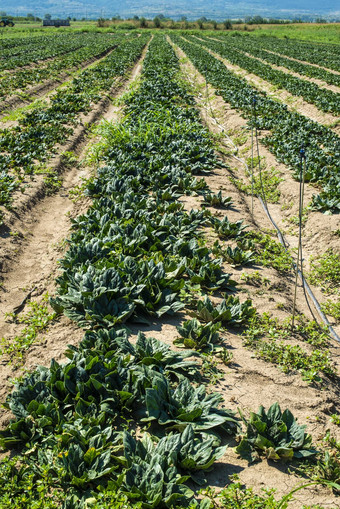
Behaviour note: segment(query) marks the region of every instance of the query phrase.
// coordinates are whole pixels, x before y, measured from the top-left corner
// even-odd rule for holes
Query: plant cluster
[[[261,406],[257,413],[252,412],[248,421],[241,413],[241,416],[246,426],[246,432],[236,449],[239,455],[251,463],[259,460],[261,455],[265,455],[267,459],[276,460],[284,459],[286,461],[296,458],[309,458],[316,455],[317,451],[312,446],[312,437],[305,432],[305,426],[298,425],[292,413],[287,409],[282,412],[278,403],[274,403],[267,411]]]

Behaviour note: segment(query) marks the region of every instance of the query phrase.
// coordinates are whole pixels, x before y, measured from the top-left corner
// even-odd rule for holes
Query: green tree
[[[230,20],[228,19],[226,19],[223,23],[226,30],[232,29],[232,24]]]
[[[155,17],[153,20],[154,26],[156,28],[161,28],[161,22],[159,17]]]

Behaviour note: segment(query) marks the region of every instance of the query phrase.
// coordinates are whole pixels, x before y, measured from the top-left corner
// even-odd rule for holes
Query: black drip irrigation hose
[[[304,183],[304,176],[306,161],[305,149],[302,147],[300,151],[300,176],[299,211],[299,244],[298,248],[300,255],[300,269],[299,266],[299,256],[297,263],[292,262],[293,269],[299,277],[301,281],[306,302],[310,312],[315,322],[318,323],[310,304],[307,295],[310,297],[321,319],[328,329],[330,335],[335,340],[340,343],[340,338],[334,330],[324,313],[322,311],[319,303],[313,293],[304,276],[303,271],[302,240],[302,213],[303,205]],[[259,152],[259,148],[257,130],[256,103],[256,98],[253,98],[253,108],[255,128],[255,134],[257,150],[258,162],[261,190],[263,197],[257,196],[267,216],[276,230],[279,241],[288,254],[287,244],[282,233],[276,224],[271,215],[268,208],[263,185],[262,175]]]
[[[301,270],[293,261],[292,265],[294,270],[298,275],[301,281],[306,301],[309,308],[311,310],[307,295],[309,296],[321,320],[328,329],[329,335],[336,341],[340,343],[340,338],[335,331],[325,315],[322,311],[319,303],[312,291],[303,274],[302,259],[301,260]],[[260,202],[263,209],[276,231],[280,243],[288,254],[288,243],[285,239],[280,229],[275,222],[270,213],[267,204],[263,187],[262,177],[260,168],[260,177],[261,189],[264,196],[264,201],[260,195],[256,195]],[[213,118],[216,124],[234,149],[237,150],[236,146],[228,135],[226,134],[224,126],[218,121],[214,113],[210,103],[210,110]],[[249,170],[247,163],[235,155],[231,154],[232,157],[242,164]],[[206,86],[206,100],[208,103],[207,90],[207,76],[205,76]],[[253,106],[255,110],[256,99],[253,97]],[[257,134],[257,130],[255,125],[256,138],[258,141]],[[313,311],[310,311],[314,319],[315,319]],[[208,110],[208,104],[204,109]]]

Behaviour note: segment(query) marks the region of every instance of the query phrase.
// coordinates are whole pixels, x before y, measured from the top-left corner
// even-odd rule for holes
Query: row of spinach
[[[282,89],[286,90],[293,95],[302,97],[307,102],[315,105],[321,110],[325,112],[330,112],[336,115],[340,113],[340,103],[339,94],[321,87],[316,84],[274,68],[258,59],[247,55],[242,47],[232,41],[236,40],[229,38],[226,42],[219,42],[207,37],[199,38],[204,41],[204,46],[212,50],[236,65],[260,77],[266,81]],[[192,42],[198,41],[196,37],[189,36],[188,39]]]
[[[15,127],[0,130],[0,204],[10,208],[12,204],[14,190],[22,186],[26,175],[31,175],[57,151],[57,144],[62,144],[73,134],[74,128],[79,122],[79,113],[88,113],[94,104],[99,102],[103,98],[103,93],[111,89],[115,81],[124,75],[127,71],[140,56],[150,36],[145,34],[140,37],[131,37],[120,36],[120,45],[110,54],[94,66],[83,71],[73,79],[68,87],[60,89],[51,99],[49,105],[39,105],[24,115]],[[116,38],[115,44],[119,43]]]
[[[21,497],[21,476],[33,475],[34,483],[30,503],[38,495],[42,479],[50,481],[49,501],[59,490],[64,492],[63,508],[90,507],[102,493],[108,493],[104,507],[110,507],[110,493],[124,493],[131,507],[136,503],[145,508],[198,505],[188,484],[205,482],[205,474],[224,453],[223,435],[239,432],[239,421],[233,413],[223,407],[224,396],[207,390],[202,381],[194,351],[175,352],[162,342],[139,333],[136,344],[132,344],[121,324],[126,321],[141,322],[180,310],[190,294],[236,287],[203,243],[200,232],[209,217],[204,211],[187,213],[178,200],[182,195],[205,191],[206,183],[195,175],[204,174],[218,164],[208,132],[202,126],[191,95],[178,79],[179,62],[163,35],[156,35],[151,42],[144,64],[142,84],[127,100],[126,117],[119,126],[107,125],[101,157],[105,164],[88,187],[94,201],[87,213],[75,220],[69,249],[61,263],[63,271],[59,279],[59,296],[51,301],[54,307],[65,312],[87,330],[79,346],[70,346],[66,353],[69,360],[65,365],[52,360],[50,368],[40,368],[17,383],[6,404],[16,417],[0,435],[1,446],[8,448],[21,448],[20,467],[11,464],[9,470],[17,479],[15,497]],[[282,413],[277,405],[266,414],[263,410],[258,414],[265,437],[256,441],[255,413],[249,422],[248,437],[240,445],[240,454],[252,461],[256,450],[272,448],[277,457],[306,457],[314,454],[309,437],[289,412]],[[245,308],[235,309],[235,300],[226,299],[217,310],[208,298],[196,310],[204,319],[247,320]],[[9,488],[4,475],[0,485]],[[139,438],[143,426],[150,430]]]
[[[241,32],[234,32],[229,36],[216,36],[214,33],[214,38],[217,38],[227,44],[235,44],[237,48],[242,50],[275,65],[284,67],[307,77],[319,79],[331,85],[340,86],[340,75],[314,65],[312,65],[287,57],[282,54],[286,47],[285,43],[279,40],[275,40],[273,45],[273,39],[266,37],[258,37],[255,39],[247,34],[241,35]],[[299,60],[308,60],[310,53],[310,49],[305,48],[305,51],[299,55]],[[321,65],[328,65],[322,58]]]
[[[206,43],[200,42],[197,38],[189,40],[171,33],[171,38],[178,46],[182,48],[197,68],[213,86],[219,94],[234,108],[240,110],[245,117],[260,130],[271,132],[262,138],[261,142],[267,146],[277,159],[292,168],[294,177],[299,179],[300,157],[300,151],[303,146],[307,156],[307,165],[306,180],[322,186],[322,191],[313,197],[312,204],[317,210],[337,212],[340,210],[340,175],[339,168],[340,142],[339,137],[329,129],[293,111],[289,111],[286,105],[272,99],[265,93],[259,91],[253,87],[244,79],[227,70],[224,64],[202,47]]]
[[[0,81],[0,99],[3,101],[15,93],[19,93],[26,89],[30,86],[41,83],[49,79],[57,79],[62,72],[75,70],[80,65],[114,48],[120,41],[120,37],[114,36],[109,37],[105,34],[77,34],[69,43],[67,53],[63,53],[54,58],[50,59],[46,62],[41,62],[36,66],[31,66],[28,68],[19,68],[12,72],[4,73]]]
[[[340,65],[338,56],[338,45],[336,44],[323,43],[310,41],[303,41],[295,39],[293,40],[284,38],[283,40],[276,37],[263,37],[263,40],[270,45],[271,49],[272,50],[295,59],[309,62],[324,68],[328,68],[336,71],[340,71]]]
[[[26,65],[65,55],[82,47],[87,36],[79,37],[80,34],[64,33],[62,34],[44,35],[24,37],[18,37],[11,39],[2,38],[0,42],[0,67],[1,71],[8,70],[15,70]]]

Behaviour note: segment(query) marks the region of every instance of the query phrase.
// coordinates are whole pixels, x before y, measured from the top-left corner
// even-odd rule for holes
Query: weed
[[[232,363],[233,359],[233,354],[231,351],[224,347],[222,347],[220,351],[218,353],[218,357],[220,358],[224,365],[228,366],[228,365]]]
[[[328,336],[326,330],[320,329],[316,323],[309,321],[303,317],[297,317],[297,324],[293,330],[291,329],[290,318],[280,323],[278,319],[272,318],[266,312],[262,315],[257,315],[249,322],[249,326],[245,332],[245,345],[255,351],[257,356],[266,361],[279,365],[285,373],[292,371],[299,371],[305,381],[314,383],[321,382],[320,373],[330,376],[335,376],[336,373],[326,346],[328,343]],[[299,345],[290,345],[286,340],[296,339],[310,344],[313,348],[312,353],[308,353]]]
[[[338,414],[332,414],[330,420],[332,423],[338,426],[340,426],[340,415]]]
[[[290,210],[293,207],[294,203],[295,202],[292,201],[282,204],[281,209],[282,211],[286,210]]]
[[[273,167],[269,170],[265,169],[265,160],[261,157],[261,175],[254,172],[253,178],[254,194],[266,199],[267,202],[272,203],[278,203],[280,196],[280,191],[278,187],[280,183],[284,180],[280,175],[280,173]],[[245,184],[241,179],[237,179],[233,177],[229,177],[232,183],[242,192],[248,195],[250,195],[252,191],[252,187],[251,182]],[[258,157],[253,158],[253,163],[254,169],[258,164]],[[246,174],[249,180],[251,179],[251,173],[247,169]],[[251,167],[251,158],[247,158],[248,167]]]
[[[79,164],[77,155],[72,151],[66,151],[61,154],[61,161],[63,165],[63,166],[69,168],[69,167],[78,166],[78,164]]]
[[[340,322],[340,301],[336,301],[334,302],[330,300],[327,300],[326,302],[321,305],[321,308],[324,313],[328,315],[333,317],[337,322]]]
[[[280,499],[275,498],[275,489],[262,488],[260,493],[256,494],[252,487],[245,487],[240,481],[239,477],[235,474],[228,477],[232,482],[227,486],[217,493],[214,489],[210,487],[200,492],[203,496],[207,497],[210,504],[203,505],[209,509],[217,508],[226,509],[287,509],[289,506],[289,502],[293,500],[294,493],[310,485],[321,484],[327,484],[327,482],[312,482],[301,485],[294,488]],[[304,505],[302,509],[324,509],[318,505],[308,506]]]
[[[312,284],[320,285],[325,293],[330,293],[333,291],[336,293],[340,293],[340,258],[339,253],[334,252],[332,249],[328,249],[320,258],[311,258],[311,270],[309,274],[309,278]]]
[[[270,235],[259,232],[254,232],[254,231],[247,234],[248,238],[254,242],[256,247],[256,262],[266,267],[271,266],[281,273],[285,273],[290,272],[292,265],[292,257],[284,248],[280,243],[272,239]]]
[[[328,430],[323,440],[325,444],[325,448],[322,455],[317,458],[307,462],[296,470],[298,474],[305,476],[307,476],[311,479],[321,484],[334,483],[329,486],[338,494],[340,491],[339,481],[340,483],[340,443],[335,438],[331,436]]]
[[[60,189],[62,185],[62,181],[60,177],[55,171],[51,170],[45,170],[45,175],[43,180],[45,185],[45,190],[47,195],[50,195],[54,193]]]
[[[247,284],[254,286],[268,286],[270,283],[270,279],[267,278],[261,275],[259,271],[255,271],[251,273],[243,272],[241,276],[241,280],[245,282]]]
[[[202,354],[202,373],[204,377],[208,379],[210,384],[215,385],[219,380],[224,378],[224,372],[217,367],[218,363],[213,355],[206,354]]]
[[[302,226],[305,226],[306,223],[308,218],[308,213],[310,210],[310,208],[308,207],[304,207],[302,211],[302,215],[301,220]],[[299,215],[294,215],[296,216],[292,216],[289,218],[289,222],[290,222],[293,224],[298,226],[300,220]]]
[[[241,146],[245,144],[247,142],[248,138],[248,134],[241,134],[239,135],[234,137],[234,140],[233,140],[236,145]]]
[[[74,186],[74,188],[69,191],[69,194],[72,199],[73,202],[75,203],[84,198],[88,196],[88,188],[93,184],[95,177],[93,174],[91,177],[87,178],[81,178],[81,184]]]
[[[5,354],[9,356],[15,365],[21,365],[25,351],[29,349],[29,348],[36,339],[39,332],[46,330],[48,325],[56,319],[56,312],[50,312],[48,306],[49,296],[47,292],[40,303],[33,301],[28,304],[30,310],[20,318],[13,314],[7,314],[10,318],[20,324],[24,324],[25,326],[19,335],[16,336],[12,339],[2,338],[0,342],[1,346],[0,354],[3,355]]]

